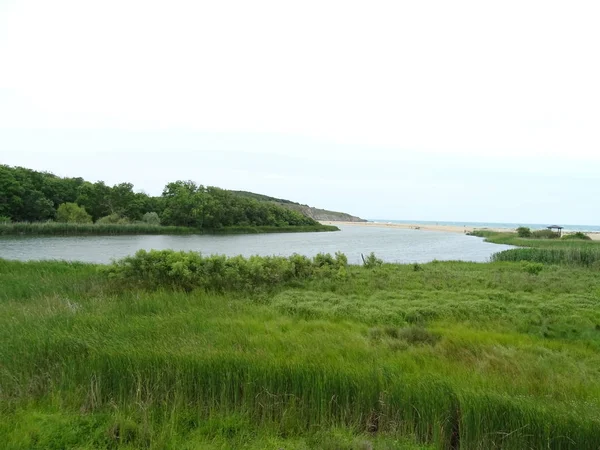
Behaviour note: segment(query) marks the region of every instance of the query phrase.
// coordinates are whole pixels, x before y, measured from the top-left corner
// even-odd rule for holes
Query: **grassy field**
[[[150,274],[148,257],[108,270],[92,265],[61,262],[0,262],[0,436],[6,449],[109,448],[202,449],[418,449],[598,449],[600,441],[600,277],[597,269],[579,265],[543,264],[531,271],[531,263],[497,262],[482,264],[456,262],[403,265],[345,266],[342,258],[307,263],[300,260],[194,260],[183,253],[181,257],[161,259],[159,274],[171,277],[170,287],[200,274],[213,280],[202,288],[181,290],[160,288],[160,283],[129,282],[134,273]],[[244,274],[228,289],[220,274],[235,278],[234,269]],[[243,289],[245,279],[253,281]]]
[[[15,223],[5,222],[0,222],[0,235],[48,235],[59,236],[104,235],[129,235],[150,234],[171,235],[194,234],[242,234],[265,233],[300,232],[339,231],[338,227],[323,225],[297,226],[285,226],[281,227],[269,226],[246,226],[226,227],[218,229],[199,229],[184,227],[166,226],[143,224],[85,224],[50,222],[19,222]]]

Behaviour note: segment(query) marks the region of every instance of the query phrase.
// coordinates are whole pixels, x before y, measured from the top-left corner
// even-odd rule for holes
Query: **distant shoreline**
[[[355,222],[333,221],[321,221],[320,223],[324,225],[330,225],[357,226],[383,228],[391,228],[406,229],[443,232],[460,233],[468,233],[477,230],[485,230],[499,232],[509,232],[516,230],[513,228],[501,228],[465,226],[443,225],[434,225],[430,223],[425,224],[421,223],[395,223],[373,222]],[[600,232],[585,232],[585,234],[589,236],[594,240],[600,240]],[[568,231],[562,234],[569,234],[572,232]]]

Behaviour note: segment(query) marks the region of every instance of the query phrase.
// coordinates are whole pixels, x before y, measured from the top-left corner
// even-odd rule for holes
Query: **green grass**
[[[349,266],[344,277],[333,272],[317,272],[307,279],[253,291],[239,290],[222,293],[211,291],[143,290],[116,284],[93,265],[56,262],[0,262],[0,436],[6,448],[257,448],[393,449],[398,448],[511,448],[593,449],[600,440],[600,279],[595,271],[584,267],[546,265],[535,275],[516,263],[429,263],[416,272],[413,265],[385,265],[371,269]]]
[[[339,231],[338,227],[322,225],[276,227],[272,226],[242,227],[227,227],[212,230],[183,227],[153,225],[145,224],[85,224],[50,222],[18,222],[14,223],[4,222],[0,224],[0,235],[53,235],[57,236],[82,235],[125,235],[148,234],[174,235],[187,234],[241,234],[264,233],[301,232]]]
[[[511,245],[527,248],[512,249],[497,253],[492,256],[492,261],[509,261],[516,262],[525,261],[548,264],[580,265],[600,269],[600,241],[577,239],[570,238],[569,234],[561,239],[543,239],[521,238],[515,233],[502,233],[478,230],[470,234],[480,237],[484,237],[487,242]]]
[[[499,244],[513,245],[521,247],[544,248],[568,248],[579,247],[600,248],[600,240],[585,240],[568,238],[569,234],[559,239],[546,239],[524,238],[518,237],[517,233],[511,232],[497,232],[481,230],[475,230],[469,235],[486,238],[484,241]]]

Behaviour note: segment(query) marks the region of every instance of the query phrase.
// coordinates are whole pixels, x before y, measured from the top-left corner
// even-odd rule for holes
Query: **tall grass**
[[[590,247],[578,247],[554,248],[524,248],[507,250],[492,255],[492,261],[526,261],[537,262],[547,264],[559,264],[588,266],[600,268],[600,246]]]
[[[600,241],[573,238],[568,235],[560,239],[541,239],[521,238],[515,233],[502,233],[479,230],[475,230],[472,235],[485,238],[487,242],[502,244],[513,245],[526,248],[513,249],[500,252],[492,255],[491,261],[517,262],[524,261],[547,264],[576,265],[590,267],[600,267]]]
[[[148,234],[171,234],[175,235],[186,234],[240,234],[263,233],[298,232],[340,231],[337,227],[324,225],[272,227],[267,226],[253,227],[226,227],[218,229],[199,229],[184,227],[152,225],[143,223],[127,224],[115,224],[107,223],[85,224],[50,222],[0,222],[0,235],[55,235],[59,236],[80,235],[125,235]]]
[[[592,240],[572,238],[573,235],[566,235],[559,239],[550,239],[520,238],[517,233],[509,232],[497,232],[482,230],[476,230],[468,234],[473,236],[485,238],[485,241],[498,244],[512,245],[521,247],[544,248],[573,248],[577,247],[592,248],[600,248],[600,240]]]
[[[225,291],[206,289],[171,290],[171,281],[160,281],[151,292],[104,277],[94,265],[53,262],[0,262],[0,433],[7,448],[216,448],[294,448],[350,449],[423,447],[443,449],[526,448],[595,449],[600,441],[600,332],[596,293],[600,291],[598,273],[583,267],[547,267],[534,278],[513,264],[431,263],[419,267],[386,264],[372,268],[342,265],[345,275],[336,270],[319,270],[330,265],[324,254],[309,263],[314,270],[310,275],[272,286],[272,291],[253,292],[242,285]],[[168,273],[189,254],[174,258],[170,267],[166,258],[138,258],[140,273]],[[288,263],[266,259],[255,265],[270,274]],[[209,278],[248,266],[222,265]]]

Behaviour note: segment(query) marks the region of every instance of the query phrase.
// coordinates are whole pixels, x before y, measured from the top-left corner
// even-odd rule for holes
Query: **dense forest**
[[[273,226],[277,227],[317,225],[314,220],[298,212],[281,207],[275,204],[240,195],[216,187],[199,185],[192,181],[176,181],[166,185],[160,197],[153,197],[141,192],[134,192],[132,184],[126,182],[110,186],[101,181],[92,183],[80,178],[63,178],[47,172],[40,172],[25,168],[0,165],[0,221],[25,222],[53,221],[79,223],[131,223],[140,222],[208,229],[238,226]]]

